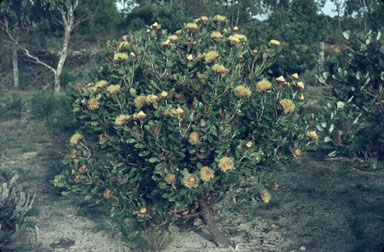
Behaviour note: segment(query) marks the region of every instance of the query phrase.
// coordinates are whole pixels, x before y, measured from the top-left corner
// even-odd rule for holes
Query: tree
[[[62,0],[58,1],[48,0],[35,1],[21,0],[10,1],[1,6],[0,10],[0,14],[2,14],[2,18],[0,21],[0,28],[14,44],[22,50],[26,56],[33,60],[34,62],[42,65],[50,70],[54,73],[54,88],[55,92],[59,92],[61,87],[60,84],[60,77],[68,54],[68,50],[71,33],[76,26],[83,20],[80,19],[76,20],[74,13],[79,4],[79,0]],[[36,56],[32,54],[24,44],[22,44],[15,34],[18,28],[23,26],[27,27],[36,25],[32,17],[37,14],[36,10],[44,11],[48,10],[52,12],[57,11],[59,14],[61,19],[59,21],[64,28],[64,32],[61,50],[59,53],[59,57],[56,68],[41,60]],[[17,14],[23,13],[21,17]]]

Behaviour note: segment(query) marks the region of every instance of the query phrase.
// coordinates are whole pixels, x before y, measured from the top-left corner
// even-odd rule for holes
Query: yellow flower
[[[224,21],[225,23],[226,17],[225,16],[217,15],[214,17],[215,22],[216,21],[218,21],[223,23]]]
[[[187,187],[191,189],[192,188],[194,188],[198,186],[199,181],[198,177],[193,174],[189,174],[183,178],[183,184]]]
[[[164,116],[168,116],[172,113],[168,110],[170,109],[165,109],[162,114]]]
[[[299,78],[298,74],[296,73],[294,74],[291,75],[291,76],[293,80],[298,80]]]
[[[134,115],[134,118],[138,118],[136,119],[142,120],[146,118],[148,116],[142,111],[140,111],[140,112]]]
[[[212,39],[216,39],[223,38],[222,34],[219,32],[215,31],[211,33],[210,36]]]
[[[301,90],[304,90],[305,86],[303,82],[302,83],[301,81],[297,83],[297,87]]]
[[[169,95],[170,94],[166,91],[163,91],[158,95],[163,98],[167,98]]]
[[[109,199],[111,197],[112,193],[112,191],[111,190],[107,188],[107,190],[106,188],[103,194],[103,196],[107,199]]]
[[[191,54],[186,57],[188,61],[192,61],[193,59],[193,55]]]
[[[270,81],[263,79],[265,80],[262,80],[258,82],[257,82],[256,86],[256,90],[259,92],[264,91],[268,91],[270,90],[272,86],[271,82],[268,82]]]
[[[198,27],[196,23],[188,23],[185,28],[188,29],[193,30],[197,30],[198,28]]]
[[[236,32],[240,29],[236,26],[234,27],[233,27],[232,31],[235,32]]]
[[[248,149],[252,148],[253,144],[253,142],[252,141],[248,141],[245,145],[246,148]]]
[[[177,109],[172,109],[171,112],[172,115],[178,117],[180,117],[184,115],[184,110],[182,108],[178,107]]]
[[[73,144],[78,144],[83,137],[84,136],[78,133],[76,133],[73,135],[72,136],[70,140],[70,143]]]
[[[247,97],[251,96],[252,93],[250,89],[242,85],[241,85],[239,87],[238,85],[235,89],[235,92],[239,94],[240,96]]]
[[[271,194],[267,191],[269,190],[263,189],[260,194],[261,198],[262,199],[264,203],[269,203],[269,202],[271,198]]]
[[[205,166],[201,168],[200,172],[200,176],[202,180],[207,182],[214,178],[214,170],[213,170],[206,166]]]
[[[175,180],[175,175],[171,173],[168,173],[165,177],[164,179],[167,184],[172,184]]]
[[[226,171],[231,170],[234,168],[234,163],[233,159],[234,158],[224,157],[219,160],[219,165],[218,165],[220,169],[224,172],[228,172]]]
[[[74,159],[77,157],[77,149],[76,151],[75,149],[71,151],[70,156],[73,160]]]
[[[219,54],[215,51],[209,51],[205,56],[205,61],[209,63],[213,61],[214,60],[219,57]]]
[[[156,29],[158,27],[158,23],[156,21],[155,23],[151,25],[152,30],[153,29]]]
[[[117,116],[115,120],[115,124],[118,125],[123,125],[131,118],[129,117],[131,116],[127,115],[122,114],[122,115]]]
[[[119,49],[127,47],[129,44],[127,41],[124,41],[120,43],[119,48]]]
[[[303,94],[301,94],[299,98],[299,100],[303,100],[301,101],[305,100],[305,98]]]
[[[164,46],[169,46],[170,45],[170,41],[168,38],[166,41],[161,44]]]
[[[98,81],[95,85],[95,87],[99,88],[103,88],[106,87],[107,83],[108,85],[107,81],[103,80]]]
[[[82,167],[79,168],[80,173],[86,173],[88,170],[87,166],[84,164],[80,166]]]
[[[134,100],[135,107],[139,109],[146,105],[146,97],[144,96],[137,96]]]
[[[98,100],[94,98],[91,98],[88,102],[88,106],[89,110],[94,110],[98,109],[100,104]]]
[[[131,52],[129,55],[132,59],[136,59],[136,57],[135,53]]]
[[[309,139],[317,141],[319,140],[319,138],[316,132],[317,131],[307,131],[306,134]]]
[[[114,56],[113,60],[115,61],[120,60],[124,61],[128,59],[128,54],[126,53],[115,53]]]
[[[167,40],[168,40],[172,42],[174,42],[178,40],[178,39],[177,35],[170,35]]]
[[[276,78],[276,81],[280,84],[285,84],[286,81],[285,80],[283,76],[278,76],[280,77]]]
[[[159,101],[159,97],[156,95],[150,94],[152,95],[148,95],[146,98],[146,101],[149,103],[157,103]]]
[[[206,16],[201,16],[200,19],[204,22],[202,23],[207,23],[208,21],[208,17]]]
[[[295,148],[294,148],[292,152],[295,158],[301,158],[303,155],[303,153],[301,149],[297,147]]]
[[[277,47],[281,44],[280,41],[272,39],[273,40],[270,40],[269,44],[275,47]]]
[[[232,35],[228,37],[228,39],[230,42],[239,43],[241,41],[247,41],[247,37],[245,35],[241,34],[234,34],[236,35]]]
[[[222,65],[220,64],[215,64],[212,68],[213,70],[219,73],[224,74],[228,73],[230,71]]]
[[[180,35],[182,32],[182,30],[178,30],[174,33],[177,35]]]
[[[280,103],[284,108],[284,112],[288,114],[289,113],[294,111],[295,107],[295,105],[294,105],[292,100],[288,99],[284,99],[280,101]]]
[[[233,43],[240,43],[240,39],[232,35],[231,35],[226,39],[229,41]]]
[[[146,217],[144,216],[148,215],[148,208],[144,206],[145,207],[141,207],[138,211],[137,215],[141,217]]]
[[[199,134],[196,132],[192,132],[189,136],[189,140],[188,140],[190,144],[194,145],[198,143],[199,141]]]
[[[120,91],[120,86],[118,85],[111,85],[107,87],[107,91],[112,94],[114,95],[119,93]]]

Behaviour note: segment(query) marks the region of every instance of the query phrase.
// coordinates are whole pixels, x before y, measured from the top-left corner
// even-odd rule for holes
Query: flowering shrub
[[[302,157],[302,149],[310,139],[305,135],[306,129],[297,113],[304,86],[298,85],[298,74],[267,80],[264,74],[279,51],[279,41],[271,41],[270,45],[255,49],[249,48],[246,36],[231,31],[224,16],[217,16],[213,18],[201,17],[173,34],[161,29],[161,25],[156,23],[144,31],[124,36],[122,41],[109,42],[103,66],[95,83],[78,83],[73,87],[74,111],[83,125],[83,133],[76,133],[70,140],[71,154],[66,157],[65,162],[69,167],[54,179],[55,186],[70,188],[74,192],[88,191],[98,195],[110,204],[111,217],[117,216],[121,219],[132,217],[145,224],[163,227],[180,219],[200,213],[210,226],[209,209],[214,202],[224,197],[229,190],[250,178],[262,177],[270,171],[273,162],[282,162]],[[271,196],[267,188],[262,188],[261,197],[264,202],[270,202]],[[228,241],[210,229],[219,245],[228,245]],[[90,139],[97,135],[98,143],[92,145]]]
[[[344,33],[348,47],[337,58],[337,71],[333,74],[326,72],[319,77],[319,81],[325,85],[332,93],[332,100],[328,108],[330,116],[325,116],[322,126],[326,135],[324,139],[326,143],[331,143],[338,147],[337,151],[343,154],[348,154],[364,158],[371,158],[375,159],[384,157],[384,136],[383,132],[384,122],[383,114],[384,108],[383,92],[384,88],[384,44],[381,38],[382,34],[373,32],[352,35],[349,31]]]

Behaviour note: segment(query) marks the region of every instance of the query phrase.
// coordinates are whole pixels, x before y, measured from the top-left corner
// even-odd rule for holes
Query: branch
[[[35,62],[44,66],[50,70],[55,74],[56,74],[56,70],[51,66],[44,62],[39,59],[38,57],[31,54],[28,49],[23,46],[13,37],[8,28],[8,25],[6,24],[5,23],[5,27],[1,27],[6,29],[3,29],[7,35],[12,41],[14,43],[23,51],[26,56],[34,60]]]

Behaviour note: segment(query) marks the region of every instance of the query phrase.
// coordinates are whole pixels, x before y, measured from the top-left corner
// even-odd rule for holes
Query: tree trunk
[[[210,207],[209,205],[204,198],[200,198],[199,200],[200,210],[200,214],[204,220],[209,232],[216,243],[219,247],[221,247],[226,248],[230,246],[233,247],[233,242],[228,239],[224,234],[219,231],[215,222],[210,212]]]
[[[13,70],[13,77],[14,87],[17,88],[19,87],[19,73],[18,64],[17,49],[17,45],[14,43],[12,43],[12,52]]]

